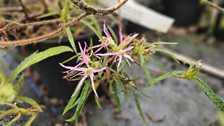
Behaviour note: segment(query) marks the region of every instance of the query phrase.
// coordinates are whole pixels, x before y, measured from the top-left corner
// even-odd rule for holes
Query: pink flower
[[[90,56],[86,54],[86,42],[85,44],[84,51],[82,48],[79,42],[79,46],[81,53],[80,60],[81,62],[77,65],[73,67],[69,66],[66,66],[62,64],[59,64],[64,68],[69,69],[69,71],[75,71],[80,72],[74,76],[73,77],[79,76],[83,76],[82,77],[77,86],[73,94],[72,93],[72,97],[76,95],[77,93],[81,88],[85,80],[89,77],[90,77],[92,88],[96,96],[98,97],[98,95],[95,88],[94,81],[95,76],[93,75],[95,74],[105,70],[107,68],[105,67],[104,67],[100,69],[95,69],[93,68],[89,65],[90,57],[92,54],[90,54]],[[81,67],[84,63],[85,67]]]
[[[119,30],[120,44],[115,47],[119,49],[118,50],[114,52],[104,53],[105,54],[101,53],[95,54],[98,56],[115,56],[115,59],[119,58],[118,65],[117,64],[117,69],[119,68],[121,63],[123,59],[124,58],[127,62],[129,65],[130,67],[130,63],[129,61],[133,62],[133,60],[129,54],[128,56],[128,52],[129,52],[135,47],[129,45],[131,44],[131,43],[138,35],[139,34],[129,35],[127,38],[123,39],[123,36],[121,28]],[[104,32],[106,36],[108,39],[107,41],[111,42],[109,41],[112,39],[111,35],[108,30],[105,23],[104,24]],[[97,47],[99,47],[97,51],[95,52],[97,52],[101,49],[111,45],[111,43],[105,42],[108,43],[107,45],[103,44],[98,45]]]

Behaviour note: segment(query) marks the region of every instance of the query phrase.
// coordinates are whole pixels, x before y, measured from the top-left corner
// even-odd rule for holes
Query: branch
[[[62,26],[54,31],[45,35],[40,36],[33,38],[21,40],[9,41],[4,41],[0,42],[0,48],[2,48],[12,46],[17,46],[26,45],[28,44],[40,42],[57,36],[65,30],[63,29],[65,29],[73,25],[79,21],[83,18],[91,14],[98,15],[105,15],[111,13],[112,13],[118,9],[128,1],[129,0],[123,0],[116,4],[115,6],[103,9],[102,8],[98,9],[96,9],[92,7],[80,0],[70,0],[77,6],[78,6],[85,11],[85,12],[81,14],[77,17],[74,18],[67,23]],[[18,27],[23,27],[28,26],[32,24],[33,25],[41,25],[40,21],[35,23],[25,24],[17,26]],[[15,28],[16,27],[11,28],[7,28],[7,26],[1,29],[0,30],[1,31],[7,30]],[[45,21],[45,23],[51,23],[52,21]],[[58,19],[54,20],[53,21],[58,21]]]
[[[35,38],[26,39],[22,40],[10,41],[6,41],[0,42],[0,47],[18,46],[31,44],[32,43],[42,42],[42,41],[55,37],[64,31],[64,29],[69,27],[73,25],[79,21],[83,18],[89,15],[89,14],[85,12],[79,15],[79,16],[74,18],[67,23],[62,26],[54,31],[49,33],[45,35],[39,36]]]
[[[207,0],[201,0],[202,2],[203,3],[204,3],[212,7],[213,7],[222,12],[224,12],[224,8],[223,8],[212,2]]]
[[[2,28],[0,28],[0,32],[10,31],[11,30],[25,27],[30,26],[47,25],[46,24],[61,22],[60,18],[55,19],[49,20],[35,22],[23,24],[15,24],[11,23],[6,25]]]
[[[118,3],[114,6],[109,8],[99,8],[97,9],[89,5],[81,0],[71,0],[72,3],[77,6],[81,9],[87,12],[88,13],[90,13],[96,15],[106,15],[110,13],[112,13],[117,10],[127,2],[129,0],[123,0]]]
[[[27,9],[22,1],[23,0],[18,0],[21,7],[22,7],[22,11],[23,11],[25,16],[27,20],[29,20],[28,9]]]

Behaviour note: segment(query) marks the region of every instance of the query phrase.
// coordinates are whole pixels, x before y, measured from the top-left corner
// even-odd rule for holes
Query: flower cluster
[[[100,44],[87,49],[87,45],[85,42],[84,50],[79,42],[78,45],[79,43],[80,54],[82,54],[78,58],[78,62],[76,66],[66,66],[62,64],[60,64],[62,67],[68,69],[65,73],[75,72],[75,75],[71,78],[76,78],[77,76],[81,77],[81,78],[72,96],[75,96],[77,93],[81,88],[85,80],[89,77],[91,81],[93,91],[98,98],[98,95],[95,88],[94,81],[95,75],[106,70],[107,67],[111,67],[113,66],[108,66],[108,64],[102,63],[103,59],[107,57],[107,58],[112,59],[117,63],[117,70],[118,70],[124,58],[126,60],[129,65],[131,65],[129,61],[134,62],[134,61],[129,53],[131,53],[131,52],[134,47],[132,43],[131,42],[136,38],[138,34],[131,35],[127,36],[124,40],[123,35],[121,29],[119,30],[120,42],[118,45],[116,44],[107,28],[106,24],[104,22],[104,31],[105,37],[103,37],[99,40]],[[106,51],[105,53],[98,53],[103,49],[107,50]],[[91,58],[93,57],[97,57],[98,61],[94,60],[97,58]],[[98,63],[97,62],[101,64],[95,65]],[[95,51],[92,50],[94,49]]]
[[[105,67],[98,69],[94,68],[89,64],[92,64],[92,62],[90,58],[91,55],[92,57],[92,54],[88,55],[87,53],[86,55],[86,49],[87,45],[85,42],[85,46],[83,50],[80,43],[79,42],[79,46],[81,53],[81,54],[78,65],[77,65],[73,67],[69,66],[66,66],[62,64],[60,64],[61,66],[67,69],[68,69],[70,70],[66,72],[68,73],[70,71],[78,71],[79,73],[72,77],[80,76],[78,75],[82,76],[82,77],[77,86],[75,91],[72,96],[76,95],[76,94],[83,84],[86,78],[90,77],[91,82],[92,86],[92,88],[96,96],[98,97],[97,93],[95,89],[94,80],[94,74],[97,73],[98,73],[105,70],[107,68]]]
[[[102,43],[99,49],[106,48],[104,47],[111,49],[110,51],[109,49],[107,53],[99,53],[95,55],[100,56],[113,56],[115,57],[115,61],[117,61],[117,57],[119,59],[118,62],[117,66],[117,70],[118,70],[123,59],[124,58],[130,66],[130,62],[128,61],[132,61],[133,63],[133,60],[130,55],[127,54],[134,48],[134,47],[131,42],[138,36],[138,34],[130,35],[125,39],[123,39],[123,36],[121,28],[120,29],[119,31],[120,43],[119,45],[116,45],[112,38],[112,37],[108,30],[106,26],[106,24],[104,24],[104,32],[106,36],[107,37],[103,39],[105,40],[101,40]]]

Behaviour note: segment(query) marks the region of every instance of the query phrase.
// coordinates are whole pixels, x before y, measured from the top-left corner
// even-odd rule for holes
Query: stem
[[[97,9],[89,5],[82,0],[70,0],[74,5],[78,6],[78,7],[86,12],[96,15],[106,15],[112,13],[117,10],[127,2],[129,0],[122,0],[114,6],[113,7],[105,8],[99,8]]]
[[[223,8],[212,2],[207,0],[203,0],[201,1],[208,5],[215,8],[216,9],[222,12],[224,12],[224,8]]]
[[[67,28],[73,25],[85,17],[91,14],[105,15],[111,13],[112,13],[118,9],[128,1],[129,0],[123,0],[118,3],[112,7],[107,8],[103,9],[102,8],[98,9],[96,9],[92,7],[80,0],[72,0],[72,2],[80,8],[85,11],[85,12],[81,14],[77,17],[72,18],[70,21],[54,31],[51,32],[45,35],[40,36],[33,38],[21,40],[11,41],[4,41],[0,42],[0,48],[2,48],[12,46],[18,46],[27,45],[29,44],[41,42],[48,39],[55,37],[59,35]],[[2,30],[1,28],[0,31]]]
[[[79,21],[80,20],[89,15],[89,14],[85,12],[83,13],[79,16],[74,18],[67,23],[63,26],[62,26],[54,31],[51,32],[45,35],[39,36],[35,38],[26,39],[22,40],[10,41],[6,41],[0,42],[0,47],[18,46],[27,45],[32,43],[36,43],[41,42],[48,39],[55,37],[64,31],[64,29],[73,25]]]
[[[15,29],[21,28],[29,26],[33,26],[44,25],[48,24],[53,23],[61,22],[60,18],[56,18],[58,19],[47,20],[45,21],[31,22],[33,23],[19,24],[20,23],[16,24],[11,24],[13,23],[8,24],[2,28],[1,27],[0,32],[9,31]]]
[[[28,9],[27,9],[22,1],[23,0],[18,0],[20,5],[21,5],[22,9],[22,10],[24,13],[27,20],[29,20]]]

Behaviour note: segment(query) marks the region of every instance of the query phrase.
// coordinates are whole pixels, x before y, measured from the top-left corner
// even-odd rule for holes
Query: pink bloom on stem
[[[116,52],[111,52],[102,54],[100,53],[95,55],[100,56],[115,56],[116,59],[118,57],[119,58],[118,62],[117,69],[119,68],[121,63],[123,59],[124,57],[125,59],[129,65],[130,67],[130,63],[129,61],[133,62],[133,60],[127,53],[133,49],[134,48],[133,46],[129,46],[128,48],[128,46],[138,35],[139,34],[130,35],[125,39],[123,39],[122,29],[120,27],[119,32],[120,42],[119,46],[120,50]],[[104,32],[107,38],[111,39],[112,38],[111,35],[107,29],[105,22],[104,24]],[[95,52],[99,52],[97,51],[103,48],[102,46],[104,45],[98,45],[99,49]]]
[[[112,37],[106,26],[105,20],[104,22],[103,28],[104,26],[103,30],[104,28],[104,32],[106,36],[106,37],[112,39]]]
[[[83,75],[83,76],[79,82],[73,94],[72,93],[72,97],[76,95],[77,93],[81,88],[83,84],[86,79],[86,78],[90,77],[92,88],[96,96],[98,97],[98,95],[95,88],[94,81],[94,76],[95,78],[94,74],[97,73],[98,73],[105,70],[107,68],[105,67],[104,67],[100,69],[95,69],[91,67],[90,68],[89,61],[90,59],[88,55],[86,55],[86,44],[85,42],[85,46],[83,50],[80,43],[79,42],[79,47],[81,52],[81,56],[80,56],[82,59],[81,63],[80,63],[77,65],[73,67],[71,66],[66,66],[62,64],[59,64],[64,68],[69,69],[69,71],[75,71],[79,72],[78,75]],[[87,67],[81,67],[84,63],[86,66]]]

